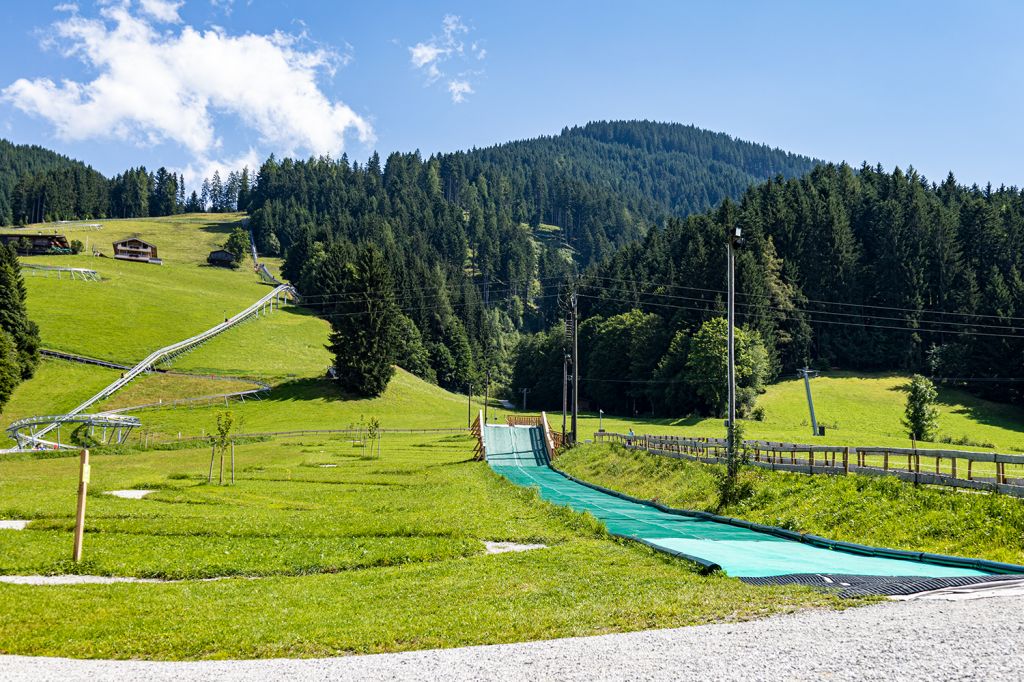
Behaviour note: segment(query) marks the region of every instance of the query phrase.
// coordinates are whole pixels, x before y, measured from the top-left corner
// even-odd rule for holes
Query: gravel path
[[[816,611],[739,624],[725,624],[517,644],[324,659],[171,663],[131,661],[88,661],[0,656],[0,680],[88,680],[92,682],[131,680],[181,682],[188,680],[427,680],[431,679],[560,680],[819,680],[1021,680],[1024,669],[1024,596],[958,601],[928,599],[884,604],[838,612]]]

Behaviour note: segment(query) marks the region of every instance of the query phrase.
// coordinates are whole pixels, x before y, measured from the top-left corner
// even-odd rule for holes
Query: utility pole
[[[485,390],[484,413],[484,423],[487,424],[488,422],[489,390],[490,374],[489,368],[486,372]]]
[[[736,388],[735,381],[735,251],[743,245],[740,227],[735,226],[729,235],[728,244],[728,300],[727,323],[728,329],[727,344],[728,366],[728,401],[727,430],[727,454],[730,459],[736,457],[735,428]]]
[[[565,443],[566,437],[567,405],[568,395],[568,368],[569,358],[568,354],[563,354],[563,379],[562,424],[562,442]]]
[[[527,395],[531,390],[528,388],[522,388],[521,391],[523,396],[522,403],[522,410],[525,412],[527,409]]]
[[[578,298],[575,286],[571,296],[572,330],[572,400],[571,427],[571,442],[574,447],[577,444],[578,406],[579,362],[578,349],[578,311],[577,306]]]
[[[805,367],[797,370],[799,374],[803,377],[810,416],[811,423],[813,431],[812,436],[821,436],[816,419],[809,379],[818,374],[817,371]]]

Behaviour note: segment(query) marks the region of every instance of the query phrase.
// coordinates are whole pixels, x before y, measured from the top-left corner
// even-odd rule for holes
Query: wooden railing
[[[813,474],[889,476],[917,484],[938,485],[994,492],[1024,498],[1024,455],[883,447],[858,447],[799,444],[769,441],[744,440],[742,454],[750,465],[768,469]],[[627,448],[673,458],[724,464],[726,460],[727,441],[719,438],[692,438],[656,435],[634,435],[604,432],[597,432],[594,441],[617,443]]]
[[[551,462],[555,459],[560,445],[560,434],[558,434],[558,441],[556,441],[556,435],[550,427],[547,417],[545,412],[542,412],[538,420],[541,427],[545,445],[546,453],[548,457],[548,461]]]

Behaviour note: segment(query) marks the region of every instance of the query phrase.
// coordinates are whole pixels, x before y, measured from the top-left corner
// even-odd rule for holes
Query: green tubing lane
[[[515,427],[487,425],[483,433],[488,462],[495,471],[517,485],[537,488],[543,499],[582,512],[588,512],[603,522],[612,534],[634,538],[671,552],[684,554],[718,564],[727,574],[737,577],[759,577],[809,573],[884,576],[951,577],[989,575],[984,571],[908,560],[868,556],[816,546],[711,520],[672,514],[590,488],[567,478],[548,466],[539,427]]]

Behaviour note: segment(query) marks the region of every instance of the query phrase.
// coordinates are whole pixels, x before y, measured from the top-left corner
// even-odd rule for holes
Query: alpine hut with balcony
[[[162,260],[158,256],[158,252],[156,246],[142,240],[137,237],[129,237],[113,243],[114,258],[117,259],[155,264],[162,264]]]

